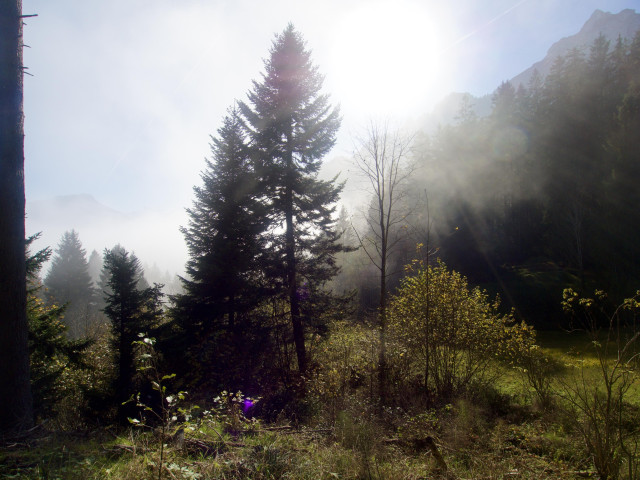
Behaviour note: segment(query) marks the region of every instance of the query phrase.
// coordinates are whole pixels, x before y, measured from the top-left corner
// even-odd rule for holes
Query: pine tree
[[[211,144],[212,160],[206,160],[206,168],[201,174],[202,185],[194,187],[195,199],[191,208],[187,209],[189,220],[188,226],[181,229],[187,244],[190,258],[186,266],[187,277],[181,279],[185,294],[175,296],[173,314],[185,335],[182,341],[185,347],[190,349],[192,358],[197,358],[198,370],[206,369],[217,373],[208,377],[206,383],[224,384],[224,388],[246,388],[244,383],[251,375],[248,363],[253,359],[242,352],[250,348],[255,334],[257,314],[247,315],[266,299],[268,291],[264,283],[264,241],[261,235],[265,229],[267,217],[254,167],[246,141],[243,125],[237,108],[231,108]],[[168,350],[175,349],[175,345],[168,345]]]
[[[104,253],[104,271],[108,292],[105,292],[105,305],[104,312],[111,321],[113,340],[112,346],[115,357],[116,370],[114,390],[119,420],[126,425],[127,417],[131,415],[131,404],[123,405],[135,391],[134,379],[135,371],[135,355],[133,343],[140,333],[152,335],[161,315],[161,285],[156,284],[152,287],[140,290],[138,286],[142,273],[139,260],[135,255],[128,252],[118,244],[110,250],[106,249]]]
[[[189,278],[182,280],[187,296],[203,310],[199,313],[206,318],[225,318],[230,331],[235,329],[238,315],[251,310],[261,298],[254,293],[261,288],[257,261],[262,251],[259,235],[264,231],[266,218],[264,208],[258,198],[257,181],[250,159],[241,121],[237,109],[232,109],[224,120],[216,138],[212,137],[212,160],[206,160],[206,169],[201,175],[203,185],[194,187],[195,199],[191,208],[187,210],[189,217],[189,226],[181,229],[186,240],[190,256],[186,269]]]
[[[314,288],[333,277],[338,271],[333,256],[343,248],[338,244],[339,235],[335,230],[332,215],[342,186],[332,181],[322,181],[317,178],[322,158],[333,147],[340,120],[338,109],[330,107],[328,96],[320,93],[323,79],[312,62],[301,35],[290,25],[274,40],[261,82],[254,81],[247,103],[240,102],[240,106],[256,156],[257,167],[269,202],[271,224],[269,241],[272,246],[274,279],[281,285],[289,307],[299,371],[304,374],[307,364],[301,303]]]
[[[74,338],[87,335],[87,331],[93,316],[92,306],[95,300],[95,292],[90,275],[85,251],[82,247],[78,234],[74,229],[64,233],[53,258],[51,267],[44,281],[50,300],[50,304],[61,303],[68,304],[66,309],[65,320],[70,336]]]
[[[88,265],[88,272],[93,283],[97,285],[100,279],[100,274],[102,270],[102,266],[103,262],[101,255],[94,249],[89,256]]]
[[[72,368],[82,368],[86,366],[83,361],[83,357],[91,342],[86,340],[69,340],[65,334],[67,329],[62,321],[65,310],[64,306],[46,306],[37,294],[42,287],[38,274],[44,263],[48,261],[52,250],[48,247],[33,254],[29,253],[28,248],[40,235],[36,234],[27,239],[27,252],[26,265],[28,289],[27,306],[27,313],[29,324],[29,345],[31,372],[31,384],[33,395],[35,415],[40,417],[51,414],[57,402],[69,394],[69,387],[61,382],[62,377],[64,372]]]

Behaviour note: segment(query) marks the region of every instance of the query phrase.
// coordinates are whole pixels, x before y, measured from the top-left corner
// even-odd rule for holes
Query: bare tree
[[[367,189],[372,195],[372,201],[365,215],[366,223],[364,231],[360,232],[355,229],[360,246],[380,273],[378,323],[380,340],[379,361],[379,391],[381,400],[385,402],[387,391],[387,376],[386,343],[388,291],[387,281],[390,274],[389,267],[389,258],[395,249],[406,236],[408,231],[405,224],[410,212],[405,203],[407,191],[405,187],[413,169],[409,162],[409,153],[412,137],[404,136],[396,131],[390,131],[388,124],[371,122],[364,136],[357,140],[353,162],[367,183]]]
[[[0,433],[12,434],[29,428],[33,423],[29,368],[28,335],[26,308],[25,213],[23,100],[22,29],[22,0],[3,0],[0,4],[0,213],[0,303],[0,406]]]

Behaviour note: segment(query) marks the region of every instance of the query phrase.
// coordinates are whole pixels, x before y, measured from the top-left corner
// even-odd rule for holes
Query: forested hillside
[[[634,235],[638,222],[638,206],[640,101],[640,35],[631,40],[622,38],[613,44],[601,37],[586,49],[575,49],[557,60],[546,79],[535,75],[528,86],[515,89],[507,81],[494,92],[492,114],[481,118],[474,115],[470,105],[460,111],[455,124],[441,127],[432,137],[416,136],[413,147],[414,172],[409,186],[413,195],[405,204],[412,214],[405,223],[417,232],[395,260],[397,266],[408,262],[415,242],[427,243],[448,265],[498,293],[526,320],[546,328],[556,328],[562,317],[558,304],[564,287],[569,285],[582,289],[604,288],[619,298],[633,293],[639,284],[639,248]]]

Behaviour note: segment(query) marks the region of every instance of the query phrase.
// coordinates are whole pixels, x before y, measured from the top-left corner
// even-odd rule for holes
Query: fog
[[[236,99],[244,99],[253,79],[259,79],[274,34],[281,31],[290,20],[304,36],[334,104],[340,104],[344,123],[333,151],[326,157],[325,178],[342,171],[341,179],[347,181],[343,202],[353,211],[363,198],[350,174],[348,162],[352,149],[352,137],[372,116],[389,118],[408,130],[420,125],[441,99],[453,91],[484,95],[544,57],[549,47],[560,38],[576,33],[596,8],[613,12],[635,7],[635,0],[544,1],[510,0],[437,2],[402,0],[398,1],[332,0],[314,3],[290,1],[236,2],[185,0],[86,2],[78,0],[24,0],[22,12],[39,16],[27,20],[25,30],[25,63],[31,76],[25,77],[25,164],[28,234],[43,232],[34,248],[55,247],[64,231],[76,228],[87,254],[120,243],[146,263],[180,274],[188,255],[178,226],[187,224],[185,209],[191,205],[192,193],[209,152],[210,135],[215,133],[227,108]]]

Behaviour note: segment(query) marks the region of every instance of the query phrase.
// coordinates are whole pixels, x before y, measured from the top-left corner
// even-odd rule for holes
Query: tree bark
[[[32,398],[30,384],[27,317],[26,310],[25,215],[24,162],[22,32],[22,0],[11,1],[3,0],[0,5],[0,308],[0,433],[9,435],[28,429],[33,425]]]
[[[293,195],[293,143],[292,126],[287,133],[286,181],[285,192],[285,216],[286,230],[285,247],[287,271],[288,291],[290,307],[290,311],[299,372],[304,375],[307,366],[305,341],[304,336],[304,329],[300,313],[299,299],[297,289],[297,273],[295,253],[295,233],[293,219],[293,210],[294,206]]]
[[[386,286],[387,273],[386,269],[387,257],[386,231],[382,216],[381,217],[380,225],[381,227],[382,237],[380,273],[380,290],[379,313],[380,342],[378,379],[379,381],[379,396],[383,405],[387,403],[387,366],[386,343],[387,317],[387,284]]]
[[[290,307],[290,312],[299,371],[303,375],[306,370],[306,351],[304,337],[304,331],[300,314],[300,309],[297,288],[297,277],[295,253],[295,242],[293,220],[292,203],[288,201],[292,194],[291,189],[287,186],[287,202],[285,215],[286,219],[286,248],[287,270],[288,291]]]

